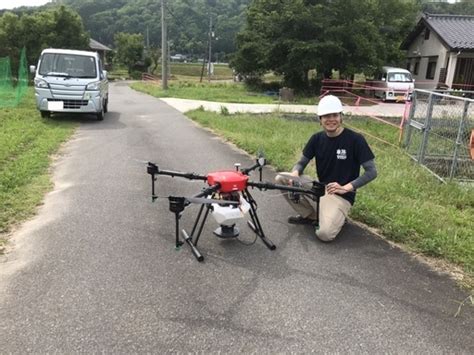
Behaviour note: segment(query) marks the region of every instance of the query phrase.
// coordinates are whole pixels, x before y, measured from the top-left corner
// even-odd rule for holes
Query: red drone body
[[[242,191],[246,188],[249,177],[250,176],[246,175],[239,171],[225,170],[209,173],[207,176],[207,183],[211,186],[218,184],[220,185],[219,192],[225,193],[238,191]]]

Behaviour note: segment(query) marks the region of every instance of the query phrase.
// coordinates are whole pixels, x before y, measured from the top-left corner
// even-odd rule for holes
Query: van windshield
[[[391,72],[393,73],[388,73],[388,81],[391,82],[412,82],[412,78],[410,73],[396,72]]]
[[[58,76],[82,78],[97,78],[96,65],[95,57],[89,56],[77,55],[58,53],[44,53],[41,58],[41,63],[39,69],[39,74],[46,76]]]

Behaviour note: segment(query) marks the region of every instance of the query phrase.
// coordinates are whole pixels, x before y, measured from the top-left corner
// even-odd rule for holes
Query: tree
[[[417,0],[422,12],[433,14],[446,14],[469,15],[474,15],[474,2],[471,0],[467,0],[457,1],[456,3],[440,2],[434,2],[426,0]]]
[[[121,63],[127,66],[129,75],[131,74],[134,66],[143,58],[144,43],[143,34],[132,34],[120,32],[115,35],[115,44],[117,52],[116,59]]]
[[[5,12],[0,18],[0,56],[10,56],[15,70],[17,66],[20,52],[23,47],[26,47],[27,59],[29,63],[36,63],[42,50],[49,47],[77,49],[87,49],[89,44],[89,39],[88,35],[85,31],[80,16],[74,11],[64,6],[59,6],[42,11],[17,15],[11,12]]]
[[[161,48],[154,46],[150,46],[146,51],[146,57],[149,58],[150,64],[149,72],[153,74],[155,72],[159,65],[161,60]]]
[[[397,48],[415,20],[416,8],[414,1],[405,0],[255,0],[248,7],[246,27],[237,36],[237,51],[230,64],[241,74],[258,75],[269,70],[283,75],[285,84],[298,90],[307,90],[310,84],[308,76],[309,69],[316,69],[320,76],[328,76],[335,68],[347,77],[359,72],[371,73],[384,63],[397,62],[403,53]]]

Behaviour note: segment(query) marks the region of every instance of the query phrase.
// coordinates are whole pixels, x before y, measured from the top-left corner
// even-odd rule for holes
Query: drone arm
[[[173,171],[165,170],[159,170],[158,174],[161,175],[167,175],[173,177],[182,177],[191,180],[201,180],[206,181],[207,179],[207,177],[202,175],[200,175],[193,173],[185,173]]]
[[[247,175],[252,171],[256,169],[259,169],[260,175],[260,182],[262,179],[262,168],[265,164],[266,166],[266,160],[264,156],[260,156],[256,159],[256,163],[250,167],[245,169],[243,169],[241,170],[244,175]]]
[[[325,188],[323,184],[316,182],[313,183],[313,187],[311,188],[297,187],[285,185],[276,184],[267,182],[255,182],[249,181],[247,184],[248,186],[255,187],[261,190],[280,190],[300,193],[309,195],[313,195],[317,197],[322,197],[325,193]]]
[[[221,185],[217,183],[205,189],[200,193],[192,197],[198,198],[203,197],[204,197],[208,196],[219,190],[220,186]]]
[[[207,180],[207,176],[200,175],[193,173],[186,173],[174,171],[166,170],[159,169],[159,168],[156,164],[149,162],[147,168],[147,172],[154,177],[154,175],[167,175],[173,177],[181,177],[186,178],[190,180],[201,180],[205,181]]]
[[[245,175],[247,175],[252,171],[260,167],[261,167],[259,163],[258,162],[256,163],[250,167],[249,168],[241,169],[241,172]]]

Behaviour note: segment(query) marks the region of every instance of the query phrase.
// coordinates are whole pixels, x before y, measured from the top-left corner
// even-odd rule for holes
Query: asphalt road
[[[459,304],[468,296],[447,277],[438,274],[408,255],[353,224],[347,224],[336,243],[324,244],[316,241],[310,228],[286,225],[286,217],[292,212],[278,193],[253,191],[264,230],[278,248],[272,252],[259,241],[248,247],[234,240],[220,240],[211,234],[216,224],[209,218],[199,244],[206,261],[198,264],[187,246],[178,251],[174,250],[174,220],[165,199],[150,203],[150,178],[140,160],[157,162],[162,169],[206,173],[215,169],[232,168],[235,161],[247,166],[254,162],[248,156],[232,148],[161,101],[133,91],[123,84],[114,84],[111,89],[110,112],[102,123],[89,118],[72,118],[81,121],[81,127],[56,162],[54,172],[56,187],[47,197],[37,217],[23,226],[12,239],[13,250],[0,265],[0,353],[164,353],[213,352],[232,353],[321,352],[474,353],[474,307],[462,307],[458,316]],[[199,193],[203,182],[160,176],[158,182],[159,195],[185,195]],[[181,221],[188,230],[192,227],[197,208],[189,207]],[[250,242],[255,236],[243,223],[240,240]],[[274,172],[267,168],[263,178],[273,180]]]

